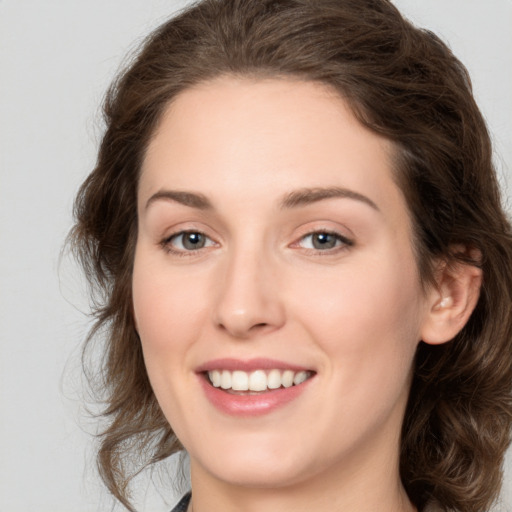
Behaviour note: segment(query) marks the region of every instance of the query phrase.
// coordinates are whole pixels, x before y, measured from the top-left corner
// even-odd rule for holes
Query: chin
[[[308,475],[295,465],[290,467],[274,460],[264,464],[254,464],[247,460],[243,463],[231,463],[227,461],[220,467],[215,467],[209,468],[211,473],[218,479],[235,486],[259,489],[281,488],[293,485],[307,479]]]
[[[191,454],[191,467],[192,473],[197,468],[208,473],[216,479],[235,486],[264,489],[289,487],[315,477],[322,469],[311,455],[301,449],[287,447],[285,441],[276,445],[272,443],[255,445],[251,443],[245,447],[233,445],[230,449],[221,449],[209,454],[196,459]],[[324,457],[322,463],[326,462]]]

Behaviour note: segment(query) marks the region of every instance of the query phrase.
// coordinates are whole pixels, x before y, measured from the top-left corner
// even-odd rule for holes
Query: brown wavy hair
[[[510,441],[512,417],[512,231],[501,205],[488,130],[475,102],[468,73],[446,45],[432,33],[414,26],[387,0],[203,0],[177,15],[150,35],[133,61],[109,89],[104,104],[105,128],[96,167],[83,184],[75,202],[75,225],[69,237],[94,292],[96,321],[88,340],[101,338],[104,358],[90,370],[102,392],[108,425],[103,432],[97,460],[101,475],[112,494],[131,511],[129,484],[135,473],[182,448],[157,403],[147,377],[132,311],[131,278],[137,231],[136,195],[139,175],[146,148],[165,107],[182,91],[194,85],[224,75],[258,78],[289,78],[319,82],[334,88],[348,103],[361,123],[394,143],[396,179],[404,193],[414,224],[416,253],[422,282],[432,284],[434,259],[476,265],[484,271],[480,300],[466,327],[449,343],[437,347],[420,343],[416,356],[413,381],[403,426],[401,448],[401,478],[412,502],[420,509],[430,500],[438,501],[445,509],[462,512],[482,512],[496,500],[501,485],[503,457]],[[454,254],[453,248],[461,246],[477,250]],[[477,261],[470,260],[470,254],[481,254]]]

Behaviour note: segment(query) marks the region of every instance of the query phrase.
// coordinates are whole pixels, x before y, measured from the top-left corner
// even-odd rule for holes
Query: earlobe
[[[450,341],[460,332],[467,322],[476,306],[478,301],[482,279],[482,269],[468,263],[458,261],[451,264],[443,263],[438,270],[437,286],[430,291],[427,306],[427,314],[422,329],[421,335],[424,342],[430,344],[440,344]]]

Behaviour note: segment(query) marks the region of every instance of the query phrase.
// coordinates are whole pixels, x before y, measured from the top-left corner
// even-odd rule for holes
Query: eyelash
[[[161,241],[160,245],[167,252],[180,257],[187,257],[195,255],[203,249],[215,245],[214,241],[204,233],[200,231],[190,230],[184,230],[172,234]],[[342,235],[338,232],[324,229],[325,230],[317,230],[309,232],[299,238],[299,240],[290,245],[293,247],[299,246],[301,242],[316,235],[326,235],[335,237],[335,247],[324,249],[304,248],[309,254],[322,255],[320,256],[332,255],[342,251],[346,250],[354,245],[354,241]],[[206,245],[197,249],[177,249],[172,246],[172,241],[190,234],[204,236],[206,240]]]

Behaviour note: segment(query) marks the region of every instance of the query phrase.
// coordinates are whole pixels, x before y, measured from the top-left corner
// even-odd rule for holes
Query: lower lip
[[[285,406],[301,395],[306,389],[312,377],[308,379],[303,383],[286,388],[281,388],[257,394],[235,394],[229,393],[219,388],[213,387],[203,375],[199,375],[200,380],[207,398],[217,409],[226,414],[234,416],[258,416],[270,413],[280,408]]]

